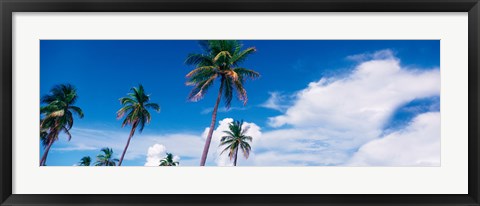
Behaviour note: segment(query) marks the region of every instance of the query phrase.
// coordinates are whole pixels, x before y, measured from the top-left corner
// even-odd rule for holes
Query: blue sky
[[[355,159],[362,159],[362,165],[389,165],[379,160],[367,162],[361,149],[364,145],[410,131],[422,117],[439,111],[439,84],[435,86],[440,65],[440,42],[436,40],[401,40],[383,41],[357,40],[353,41],[333,40],[244,40],[244,47],[256,46],[257,50],[242,66],[260,72],[261,79],[246,82],[249,100],[246,107],[234,99],[230,111],[221,110],[216,119],[227,124],[228,118],[243,119],[253,127],[258,134],[253,156],[247,160],[241,159],[239,165],[284,166],[309,165],[344,165]],[[65,136],[55,143],[48,157],[47,166],[72,166],[82,157],[88,155],[94,158],[102,147],[113,147],[115,156],[120,154],[128,136],[129,128],[121,128],[121,120],[116,120],[116,112],[121,106],[118,99],[126,95],[130,88],[141,83],[153,101],[160,104],[162,112],[152,114],[152,121],[141,134],[137,133],[134,137],[123,165],[142,166],[148,162],[147,157],[154,161],[162,156],[165,151],[173,153],[178,156],[182,165],[197,165],[203,143],[203,134],[210,121],[218,84],[199,102],[189,102],[186,98],[191,88],[185,85],[185,74],[194,68],[183,63],[188,53],[200,53],[201,49],[197,41],[173,40],[40,40],[40,94],[47,94],[54,84],[71,83],[78,89],[79,98],[77,105],[83,109],[85,117],[75,121],[72,141],[67,142]],[[331,98],[337,94],[325,91],[345,88],[345,94],[363,86],[366,95],[358,96],[359,106],[366,97],[378,104],[378,109],[369,108],[360,112],[374,119],[372,125],[354,127],[344,125],[358,117],[338,104],[333,104],[331,109],[325,108],[329,103],[321,104],[323,94]],[[282,148],[273,146],[282,140],[280,136],[277,142],[273,136],[289,131],[310,133],[320,128],[324,128],[310,137],[301,137],[294,143],[302,143],[286,151]],[[228,160],[217,157],[215,141],[211,144],[211,151],[207,165],[229,165]],[[299,108],[318,113],[301,121],[293,112],[302,113]],[[350,104],[357,100],[340,95],[332,102]],[[379,89],[388,93],[401,92],[393,98],[383,100]],[[332,120],[328,111],[337,111],[336,116],[348,117],[348,121]],[[419,158],[431,159],[436,151],[431,154],[418,154]],[[376,70],[377,66],[391,68],[392,75],[383,73],[391,70]],[[397,165],[416,165],[412,158],[406,158],[410,160]],[[354,137],[353,132],[369,134],[361,138]],[[318,105],[303,103],[318,98]],[[366,85],[361,79],[369,83],[379,80],[378,84]],[[386,88],[380,85],[399,81]],[[356,143],[344,146],[343,141]],[[372,78],[379,73],[384,78]],[[278,161],[272,158],[281,155]],[[306,96],[310,91],[314,97]],[[385,78],[393,78],[385,83]],[[284,144],[293,143],[288,140]]]

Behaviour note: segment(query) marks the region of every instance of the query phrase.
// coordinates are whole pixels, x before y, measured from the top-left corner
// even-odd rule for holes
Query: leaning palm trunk
[[[58,135],[58,133],[56,129],[53,129],[47,137],[49,140],[47,146],[45,148],[44,153],[40,161],[40,166],[45,166],[46,164],[46,162],[49,151],[55,140],[54,140]],[[55,136],[50,136],[53,135]]]
[[[132,127],[129,137],[127,141],[127,143],[124,149],[119,161],[118,166],[121,166],[122,163],[127,150],[132,137],[133,137],[134,134],[137,126],[138,122],[135,122],[132,126]]]
[[[40,161],[40,166],[45,166],[47,157],[50,149],[53,143],[52,139],[48,144],[44,151],[44,153]]]
[[[202,155],[200,166],[205,166],[205,164],[207,157],[212,136],[215,126],[217,113],[218,107],[221,99],[224,83],[223,79],[222,79],[215,106],[212,113],[212,118],[209,130],[204,147],[204,149]]]

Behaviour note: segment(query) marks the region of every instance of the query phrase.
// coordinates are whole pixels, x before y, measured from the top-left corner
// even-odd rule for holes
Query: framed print
[[[478,0],[456,1],[447,0],[391,1],[269,1],[141,1],[122,0],[106,1],[18,1],[2,0],[1,4],[2,28],[1,38],[2,56],[0,155],[1,205],[204,205],[219,204],[254,205],[371,205],[479,205],[478,122],[478,18]]]

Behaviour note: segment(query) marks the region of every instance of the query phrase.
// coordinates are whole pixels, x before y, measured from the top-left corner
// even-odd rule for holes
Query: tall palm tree
[[[200,54],[189,54],[185,62],[186,64],[195,66],[195,69],[190,72],[185,76],[188,78],[186,84],[194,87],[189,95],[189,100],[193,101],[197,101],[203,98],[208,90],[213,84],[216,79],[219,79],[220,85],[215,105],[212,113],[212,117],[209,130],[202,155],[200,165],[204,167],[207,157],[213,132],[215,126],[218,107],[223,94],[225,106],[228,110],[233,96],[233,92],[235,91],[239,100],[245,105],[248,99],[244,85],[246,78],[255,79],[260,76],[258,72],[246,68],[240,67],[240,64],[246,60],[249,55],[257,50],[253,47],[242,50],[242,46],[239,41],[231,40],[211,40],[209,41],[199,41],[205,53]]]
[[[171,153],[165,153],[167,154],[165,158],[161,160],[160,161],[160,165],[158,166],[175,166],[179,165],[179,162],[178,161],[174,161],[173,154]]]
[[[252,142],[252,137],[245,135],[248,131],[249,127],[242,129],[243,121],[234,121],[229,124],[229,131],[224,131],[227,135],[222,137],[221,140],[220,146],[226,145],[225,149],[221,153],[222,155],[225,151],[229,151],[229,154],[230,160],[234,159],[234,166],[236,166],[237,162],[238,149],[241,148],[242,152],[247,160],[252,147],[249,145],[248,141]]]
[[[90,156],[84,156],[79,163],[80,166],[90,166],[91,162],[91,160]]]
[[[40,108],[41,117],[40,126],[40,140],[45,149],[43,155],[40,160],[40,165],[45,166],[48,153],[53,143],[57,140],[60,133],[63,132],[67,135],[69,142],[72,137],[69,131],[72,127],[74,122],[73,113],[75,113],[79,118],[83,118],[84,114],[80,107],[74,106],[78,98],[77,92],[75,87],[69,84],[61,84],[53,87],[50,91],[51,92],[41,98],[41,103],[46,104]]]
[[[96,159],[95,166],[116,166],[116,162],[120,161],[119,160],[115,158],[112,158],[113,154],[113,150],[110,148],[105,147],[100,150],[105,154],[99,154]]]
[[[152,109],[157,112],[161,111],[160,110],[160,106],[155,103],[149,103],[150,99],[149,95],[145,94],[144,87],[140,84],[138,88],[134,87],[130,89],[134,92],[128,94],[128,96],[120,98],[120,101],[123,107],[117,111],[117,118],[120,119],[126,116],[122,124],[122,128],[128,125],[132,125],[131,130],[125,147],[120,159],[118,166],[121,166],[126,152],[137,127],[139,126],[139,132],[142,132],[146,123],[150,123],[151,119],[151,116],[148,109]]]

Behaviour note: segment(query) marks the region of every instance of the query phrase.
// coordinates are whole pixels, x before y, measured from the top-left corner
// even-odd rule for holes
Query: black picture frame
[[[479,89],[479,18],[480,9],[479,0],[335,0],[231,0],[225,1],[217,0],[59,0],[0,0],[1,24],[0,40],[1,52],[0,56],[1,68],[0,113],[0,199],[1,205],[178,205],[260,205],[453,205],[480,205],[479,196],[479,126],[478,121],[480,114],[478,109]],[[391,195],[286,195],[275,194],[265,195],[187,195],[111,195],[89,194],[67,195],[55,194],[47,195],[25,194],[12,194],[12,12],[468,12],[468,129],[468,194],[462,195],[423,195],[419,194]]]

